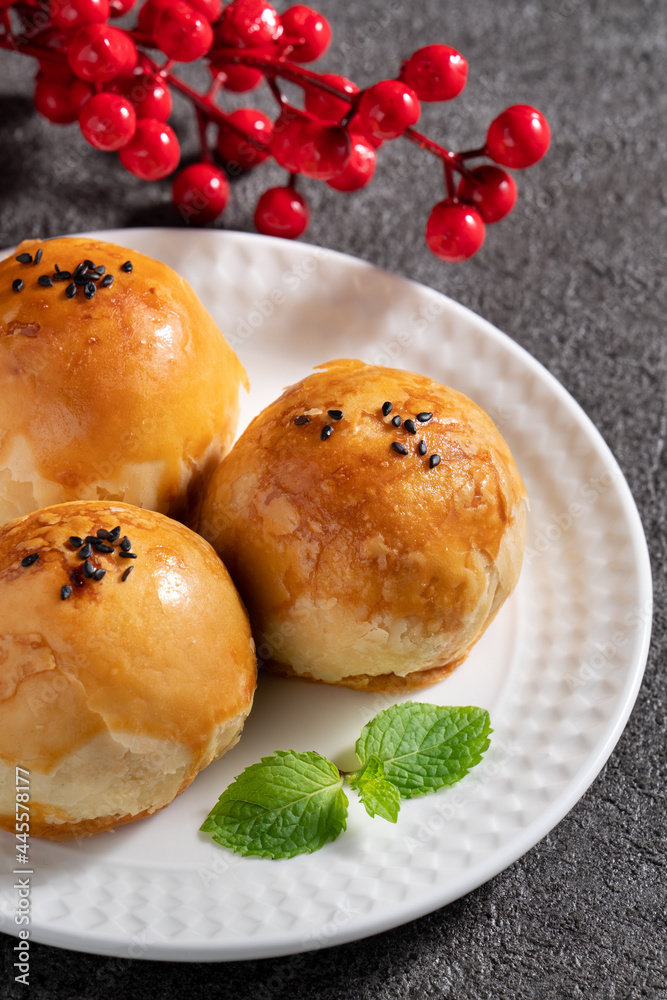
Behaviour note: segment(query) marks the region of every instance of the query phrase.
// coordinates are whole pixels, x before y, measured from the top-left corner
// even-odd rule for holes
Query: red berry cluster
[[[259,232],[296,239],[306,230],[310,208],[297,186],[298,175],[321,180],[337,191],[351,192],[366,186],[374,175],[378,147],[401,135],[441,160],[447,196],[432,209],[426,228],[426,244],[443,261],[461,261],[473,255],[483,243],[486,224],[497,222],[511,211],[516,199],[516,183],[503,167],[519,169],[533,165],[548,151],[550,128],[540,111],[525,105],[510,106],[490,124],[483,147],[461,152],[449,151],[415,130],[423,102],[449,101],[461,94],[469,72],[466,60],[455,49],[437,43],[420,49],[403,62],[397,78],[383,80],[362,90],[353,82],[337,74],[318,74],[302,66],[322,56],[331,41],[331,26],[319,12],[298,3],[279,14],[267,0],[232,0],[223,7],[221,0],[146,0],[139,9],[135,28],[121,29],[108,22],[130,11],[135,0],[0,0],[0,48],[15,49],[38,59],[34,106],[49,120],[62,125],[77,121],[85,139],[100,151],[117,151],[123,167],[142,180],[157,180],[174,173],[180,162],[179,140],[167,122],[172,110],[171,87],[188,96],[197,113],[202,144],[200,161],[178,172],[173,183],[173,201],[187,222],[207,224],[223,212],[229,196],[228,173],[253,168],[270,156],[290,173],[287,184],[262,193],[253,216]],[[222,91],[249,92],[265,81],[278,104],[275,119],[250,106],[227,114],[218,103]],[[213,81],[205,94],[194,90],[174,73],[174,65],[206,58]],[[282,79],[301,86],[304,106],[290,105],[279,85]],[[217,127],[215,150],[208,147],[208,124]],[[493,162],[470,168],[468,161],[483,157]]]

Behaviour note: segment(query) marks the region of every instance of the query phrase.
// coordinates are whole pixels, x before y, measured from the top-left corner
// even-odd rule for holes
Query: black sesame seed
[[[12,287],[15,292],[19,292],[24,288],[24,283],[22,279],[15,279],[12,284]]]
[[[84,262],[80,262],[76,267],[74,271],[74,278],[80,275],[88,270],[87,266]]]
[[[60,594],[61,600],[67,600],[71,596],[73,592],[73,588],[69,585],[64,585],[61,587]]]
[[[420,412],[417,416],[417,420],[420,422],[426,422],[432,419],[433,413],[431,412]]]
[[[79,558],[86,560],[92,555],[92,545],[88,542],[80,549],[79,554]]]
[[[105,274],[106,272],[106,267],[103,265],[98,265],[94,267],[94,271],[99,275],[101,276]]]
[[[87,281],[91,281],[96,282],[100,280],[101,276],[95,271],[87,270],[84,275]]]
[[[84,541],[81,537],[77,536],[70,536],[69,539],[70,544],[75,548],[78,549],[82,547],[84,543]]]
[[[113,546],[107,544],[100,541],[95,546],[97,552],[101,553],[106,554],[112,553],[114,551]]]
[[[293,419],[296,426],[302,426],[310,422],[310,418],[305,415],[299,415]]]
[[[15,258],[18,262],[26,264],[31,263],[33,259],[32,255],[26,252],[20,254]]]
[[[85,267],[91,269],[95,269],[95,265],[94,262],[89,259],[84,259],[83,263]]]
[[[84,289],[84,294],[87,299],[91,299],[95,294],[97,290],[96,285],[91,280],[85,284]]]
[[[429,460],[429,468],[434,468],[439,465],[441,461],[441,457],[436,454],[432,454]]]
[[[120,269],[124,272],[127,273],[131,273],[133,269],[132,261],[128,260],[122,265]]]
[[[107,571],[103,568],[99,568],[94,572],[93,577],[94,580],[99,582],[105,576]]]
[[[401,422],[401,418],[397,413],[397,415],[393,417],[391,422],[393,426],[397,427],[401,426],[402,420]]]
[[[125,582],[134,568],[135,567],[131,565],[124,571],[121,577],[121,582]]]
[[[94,576],[95,570],[94,566],[90,562],[87,558],[83,565],[83,573],[85,577],[90,578]]]
[[[55,271],[56,273],[60,273],[60,269],[56,262],[56,264],[53,266],[55,267]]]
[[[123,552],[127,552],[131,549],[132,545],[131,541],[128,536],[124,536],[124,537],[120,544],[120,547]]]
[[[52,274],[52,279],[54,282],[61,281],[67,281],[71,279],[71,273],[68,271],[57,271]]]
[[[85,539],[85,541],[94,545],[95,544],[99,541],[99,539],[97,535],[87,535]]]
[[[42,258],[43,254],[43,248],[40,247],[37,251],[34,257],[33,261],[34,265],[38,265],[40,262]]]
[[[418,453],[422,456],[426,454],[427,448],[425,441],[423,439],[419,441],[418,449]]]
[[[100,287],[109,287],[113,284],[114,278],[112,274],[106,274],[102,279],[100,283]]]
[[[76,295],[77,289],[77,285],[74,283],[70,283],[67,287],[65,291],[66,296],[71,299]]]
[[[110,533],[107,529],[101,528],[96,530],[96,539],[109,540],[111,536],[110,537]]]
[[[52,287],[53,283],[52,278],[48,275],[40,275],[38,279],[38,284],[44,287]]]
[[[108,533],[108,539],[112,544],[119,538],[121,531],[120,525],[118,525]]]
[[[88,282],[87,273],[81,273],[77,274],[76,271],[73,276],[73,280],[77,286],[84,287]]]
[[[403,422],[405,427],[408,432],[412,434],[416,434],[416,424],[410,419],[408,419]]]
[[[23,558],[21,562],[21,567],[28,567],[34,564],[39,558],[39,552],[34,552],[29,555]]]
[[[408,451],[407,447],[401,442],[392,442],[391,446],[395,452],[401,455],[407,455]]]
[[[341,410],[331,409],[327,411],[329,418],[337,421],[343,418],[343,413]]]
[[[382,411],[383,416],[389,415],[392,411],[394,405],[389,401],[383,402]]]
[[[328,424],[323,427],[320,436],[322,441],[327,440],[331,436],[333,432],[333,427]]]
[[[138,554],[132,552],[126,551],[120,551],[117,555],[121,558],[125,558],[136,559]]]

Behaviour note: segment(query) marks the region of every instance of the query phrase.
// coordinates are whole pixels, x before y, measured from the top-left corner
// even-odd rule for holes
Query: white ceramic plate
[[[166,261],[191,282],[245,363],[253,386],[243,408],[242,423],[318,363],[342,356],[419,371],[468,394],[492,415],[509,444],[525,479],[531,503],[526,560],[518,589],[469,658],[451,677],[416,696],[438,704],[477,704],[488,708],[495,731],[487,758],[455,788],[403,804],[397,825],[369,819],[351,792],[348,832],[316,854],[279,862],[240,858],[216,846],[197,829],[222,790],[245,766],[280,748],[315,749],[347,767],[361,725],[397,698],[263,677],[240,745],[206,771],[165,811],[117,831],[68,845],[32,840],[32,938],[40,942],[115,956],[175,960],[225,960],[283,955],[349,941],[399,925],[455,900],[503,870],[551,830],[588,788],[615,746],[632,708],[644,669],[650,632],[651,582],[646,545],[636,508],[620,469],[594,426],[563,388],[535,360],[487,322],[442,295],[346,256],[301,244],[236,233],[172,230],[126,230],[97,234]],[[9,877],[2,886],[1,929],[15,934],[16,892]],[[13,868],[13,837],[2,835],[3,871]]]

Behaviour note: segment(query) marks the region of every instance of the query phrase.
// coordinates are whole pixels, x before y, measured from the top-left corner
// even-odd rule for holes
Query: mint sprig
[[[379,712],[364,728],[354,749],[362,764],[375,756],[382,762],[385,778],[397,788],[402,798],[406,799],[425,794],[456,783],[479,761],[489,745],[490,721],[487,710],[474,707],[443,707],[422,703],[407,702]]]
[[[348,777],[349,785],[358,791],[360,800],[371,817],[378,815],[394,824],[397,820],[400,804],[400,794],[396,786],[385,778],[383,765],[379,758],[372,755],[358,772]]]
[[[345,830],[348,800],[342,789],[343,778],[334,764],[313,752],[300,753],[291,751],[280,751],[245,769],[224,792],[201,827],[202,831],[209,832],[218,843],[243,855],[277,859],[316,851]]]
[[[345,780],[357,793],[370,817],[379,816],[395,824],[402,800],[429,793],[458,782],[483,758],[492,731],[487,710],[475,707],[441,707],[425,703],[405,702],[378,713],[363,729],[355,747],[360,766],[356,772],[342,773],[332,762],[314,752],[280,751],[245,769],[222,794],[200,829],[211,834],[216,842],[244,856],[278,859],[314,852],[339,836],[346,826],[348,800],[342,788]]]

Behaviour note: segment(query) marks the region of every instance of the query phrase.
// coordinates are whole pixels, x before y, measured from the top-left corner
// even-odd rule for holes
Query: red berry
[[[134,43],[124,31],[104,24],[90,24],[81,28],[74,37],[68,48],[68,59],[73,72],[83,80],[102,83],[115,77],[120,74],[131,72],[137,62],[137,52]]]
[[[301,129],[311,121],[304,114],[288,105],[283,110],[274,124],[270,147],[271,154],[279,165],[294,173],[300,171],[300,163],[298,157],[298,137]]]
[[[119,81],[115,88],[131,101],[135,109],[137,118],[153,118],[162,121],[166,121],[172,113],[172,97],[166,82],[161,76],[153,76],[149,74],[138,74]]]
[[[39,58],[39,66],[42,73],[52,79],[59,79],[64,81],[71,80],[73,74],[68,62],[62,58],[68,47],[72,38],[73,32],[55,29],[46,33],[44,38],[40,42],[40,46],[46,50]]]
[[[110,16],[112,18],[117,18],[122,16],[130,11],[134,6],[137,0],[109,0]]]
[[[340,175],[349,162],[351,154],[351,144],[350,137],[346,129],[338,125],[312,121],[302,126],[296,134],[294,156],[298,171],[311,178],[321,180],[329,180]]]
[[[291,187],[276,187],[268,190],[261,195],[254,214],[254,224],[258,231],[263,234],[291,239],[295,239],[303,233],[307,227],[310,215],[308,206],[302,195]]]
[[[61,82],[68,83],[76,78],[72,72],[68,62],[56,61],[56,57],[43,57],[38,60],[40,77],[47,78],[51,80],[57,80]],[[65,51],[69,42],[69,36],[64,44]]]
[[[222,19],[217,31],[221,44],[234,47],[254,47],[267,44],[279,38],[283,32],[281,19],[274,7],[264,0],[233,0],[223,11]]]
[[[420,101],[427,102],[446,101],[457,97],[465,87],[468,71],[468,62],[456,50],[446,45],[435,44],[418,49],[401,67],[400,79],[414,90]]]
[[[476,184],[466,178],[462,178],[458,190],[458,197],[462,200],[475,206],[486,224],[493,224],[510,213],[515,204],[517,196],[517,190],[513,177],[497,166],[483,165],[471,171],[472,175],[480,182]]]
[[[184,0],[177,0],[162,11],[155,24],[153,36],[159,48],[168,58],[183,62],[192,62],[204,56],[213,44],[213,31],[208,20]]]
[[[284,31],[283,44],[292,46],[288,56],[293,62],[304,63],[312,61],[320,57],[328,49],[331,39],[331,28],[328,20],[315,10],[304,5],[295,5],[286,10],[281,16]]]
[[[137,29],[141,33],[152,37],[155,27],[157,21],[164,10],[173,3],[177,2],[177,0],[147,0],[139,9],[137,21]]]
[[[323,121],[332,122],[338,122],[350,111],[350,102],[334,96],[314,85],[306,85],[304,94],[306,110]],[[348,94],[353,95],[359,92],[358,86],[353,82],[342,76],[334,74],[321,74],[320,80]]]
[[[344,170],[336,177],[327,181],[328,186],[338,191],[351,192],[366,186],[372,180],[376,165],[376,151],[364,136],[351,134],[352,152],[348,163]]]
[[[186,222],[201,225],[212,221],[220,215],[225,208],[229,195],[229,187],[227,179],[222,171],[209,163],[197,163],[186,168],[175,177],[172,192],[173,202]]]
[[[230,165],[235,165],[243,169],[248,169],[268,159],[269,153],[258,148],[237,133],[221,125],[218,137],[217,148],[220,157]],[[233,112],[229,117],[230,121],[249,135],[268,146],[270,143],[273,130],[273,121],[263,112],[253,108],[242,108]]]
[[[366,129],[363,122],[358,114],[351,119],[348,127],[351,133],[363,135],[370,145],[377,149],[383,145],[383,140],[375,136]]]
[[[505,110],[491,124],[488,131],[486,145],[488,155],[498,164],[515,169],[527,168],[541,159],[547,152],[550,142],[550,128],[544,116],[535,108],[525,105],[514,105]]]
[[[89,23],[105,23],[110,15],[109,0],[63,0],[51,0],[50,11],[53,22],[57,27],[64,29],[77,28]]]
[[[161,179],[174,171],[180,161],[180,149],[178,141],[173,131],[166,123],[153,119],[140,119],[137,123],[136,133],[130,143],[119,151],[120,160],[127,170],[141,179],[149,181]]]
[[[239,65],[227,64],[223,69],[225,76],[223,87],[231,92],[238,93],[247,92],[254,89],[263,81],[264,77],[262,71],[254,68]]]
[[[85,102],[90,98],[93,93],[92,87],[83,81],[75,78],[73,82],[70,84],[69,91],[70,102],[72,106],[78,113]]]
[[[222,0],[189,0],[191,6],[205,16],[209,22],[214,23],[219,20],[222,10]]]
[[[413,90],[400,81],[394,80],[384,80],[368,88],[362,95],[359,106],[359,116],[365,130],[382,139],[394,139],[403,134],[407,128],[415,124],[420,117],[420,105],[417,96]]]
[[[136,112],[131,103],[124,97],[114,93],[99,93],[88,99],[79,113],[79,125],[84,138],[96,148],[105,151],[112,151],[120,149],[128,144],[135,134],[137,123]]]
[[[69,124],[77,120],[78,110],[73,106],[70,95],[70,87],[68,83],[61,80],[53,79],[39,74],[36,80],[34,102],[37,112],[51,122],[57,124]]]
[[[448,262],[459,262],[467,259],[477,252],[485,239],[485,227],[481,216],[475,208],[448,198],[435,205],[428,219],[426,230],[426,241],[433,254]]]

